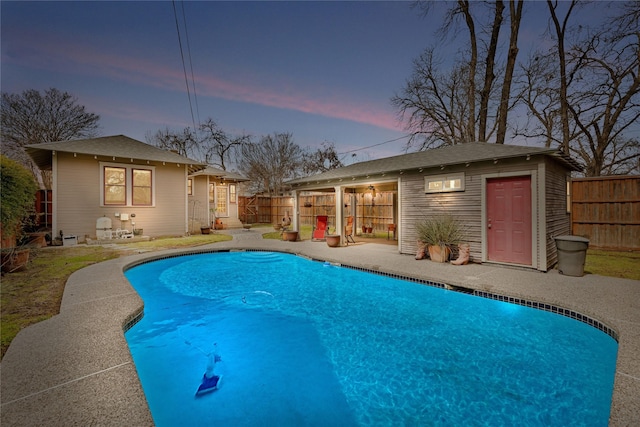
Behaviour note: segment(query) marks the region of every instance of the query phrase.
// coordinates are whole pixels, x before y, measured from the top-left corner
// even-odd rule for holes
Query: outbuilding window
[[[425,176],[425,193],[436,193],[447,192],[464,191],[465,187],[465,178],[464,173],[457,173],[457,174],[430,176]]]

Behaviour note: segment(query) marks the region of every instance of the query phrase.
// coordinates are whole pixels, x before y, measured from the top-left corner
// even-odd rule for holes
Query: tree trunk
[[[573,9],[577,0],[572,0],[568,11],[561,26],[558,19],[555,8],[557,5],[557,1],[547,0],[547,3],[556,33],[557,39],[558,56],[560,71],[560,110],[563,132],[562,149],[565,154],[569,154],[569,112],[567,100],[567,88],[568,86],[566,70],[566,55],[564,41],[567,23]]]
[[[502,14],[504,9],[504,4],[502,0],[497,0],[495,4],[495,12],[490,43],[485,62],[485,72],[484,85],[480,95],[479,127],[478,130],[478,142],[487,142],[487,134],[488,108],[491,91],[495,78],[494,70],[498,40],[503,18]]]
[[[512,81],[518,50],[518,40],[519,28],[521,20],[523,4],[523,0],[510,0],[509,4],[510,14],[510,43],[504,80],[500,100],[500,104],[498,114],[498,127],[496,139],[496,143],[504,144],[506,136],[507,120]],[[514,3],[517,1],[517,5]]]
[[[478,55],[477,42],[475,30],[475,24],[469,8],[469,0],[458,0],[461,12],[463,13],[469,32],[469,40],[471,52],[471,55],[468,67],[469,77],[468,75],[469,85],[467,93],[468,103],[469,109],[467,121],[467,128],[468,142],[475,142],[475,121],[476,117],[475,108],[475,93],[476,91],[475,80],[477,69],[477,61]]]

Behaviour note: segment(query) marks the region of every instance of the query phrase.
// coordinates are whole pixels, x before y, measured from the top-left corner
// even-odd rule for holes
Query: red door
[[[487,179],[487,256],[489,261],[504,262],[527,265],[532,265],[532,243],[531,180],[531,176],[520,176],[516,177]]]

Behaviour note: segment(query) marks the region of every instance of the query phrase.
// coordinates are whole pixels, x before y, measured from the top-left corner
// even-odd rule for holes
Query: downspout
[[[336,234],[340,234],[340,245],[342,246],[345,240],[343,226],[343,217],[344,213],[343,206],[343,198],[342,187],[336,186],[335,188],[334,186],[336,207],[335,211],[336,215],[336,225],[335,223],[336,230]]]
[[[58,224],[58,214],[57,210],[58,206],[58,171],[56,151],[52,151],[51,155],[52,157],[52,218],[52,237],[51,235],[52,240],[59,235]]]
[[[292,230],[295,230],[300,231],[299,224],[299,215],[300,217],[299,204],[298,195],[296,190],[292,190],[291,192],[293,201],[292,214]]]

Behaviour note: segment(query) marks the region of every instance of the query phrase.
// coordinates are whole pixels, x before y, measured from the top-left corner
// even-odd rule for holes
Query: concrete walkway
[[[123,332],[123,327],[142,313],[143,302],[124,277],[123,269],[142,260],[181,253],[184,249],[127,256],[87,267],[73,274],[67,282],[59,315],[25,329],[14,340],[0,365],[1,385],[1,426],[82,425],[147,426],[153,423]],[[614,330],[619,335],[619,348],[615,386],[610,419],[610,426],[640,425],[640,282],[592,275],[577,278],[559,275],[556,270],[546,273],[488,265],[456,266],[436,263],[426,260],[417,261],[411,256],[398,254],[396,246],[373,244],[358,244],[333,249],[321,242],[286,242],[261,239],[261,230],[228,230],[235,238],[231,241],[209,245],[199,250],[262,249],[295,253],[318,259],[404,276],[419,278],[460,287],[550,304],[585,315]]]

